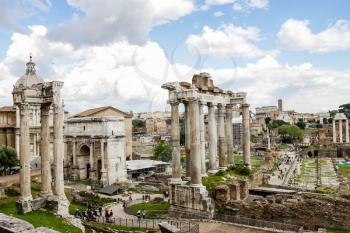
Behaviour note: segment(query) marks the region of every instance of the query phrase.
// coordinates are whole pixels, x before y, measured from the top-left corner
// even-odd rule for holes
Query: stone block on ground
[[[230,198],[230,191],[228,186],[226,185],[220,185],[216,187],[215,188],[215,199],[218,203],[223,204],[227,204],[229,202]]]

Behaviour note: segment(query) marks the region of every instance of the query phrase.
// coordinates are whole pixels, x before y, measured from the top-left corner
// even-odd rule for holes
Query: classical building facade
[[[97,116],[93,117],[74,117],[66,120],[65,137],[66,150],[65,169],[65,177],[73,179],[89,179],[100,182],[103,186],[126,181],[126,140],[125,122],[123,117],[109,116]]]
[[[0,148],[3,147],[10,147],[14,148],[16,147],[15,143],[16,121],[16,108],[11,106],[5,106],[0,108]]]

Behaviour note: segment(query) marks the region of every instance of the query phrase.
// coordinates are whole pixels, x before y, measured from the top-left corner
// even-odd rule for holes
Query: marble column
[[[173,147],[172,154],[172,177],[171,181],[172,183],[181,181],[181,168],[180,147],[180,138],[179,117],[179,102],[171,102],[171,133],[172,149]]]
[[[17,155],[18,160],[20,157],[20,110],[18,106],[16,106],[16,130],[15,135],[16,133],[15,138],[15,144]]]
[[[347,118],[345,121],[346,126],[345,124],[345,131],[346,129],[345,135],[346,139],[346,143],[349,143],[349,122]]]
[[[18,107],[20,107],[20,136],[21,134],[20,141],[20,168],[21,166],[20,173],[20,202],[25,203],[32,200],[31,189],[31,176],[30,153],[30,145],[29,122],[29,104],[22,104]],[[23,211],[27,212],[31,211],[31,207],[30,207]]]
[[[233,132],[232,121],[233,115],[232,113],[233,109],[233,105],[229,104],[230,105],[226,105],[226,130],[227,148],[227,163],[230,165],[234,164],[233,145]]]
[[[191,184],[194,186],[202,186],[201,165],[200,140],[200,126],[199,111],[198,100],[190,100],[189,104],[190,110],[190,117],[191,135],[190,137],[191,139]]]
[[[94,142],[90,142],[90,151],[89,158],[90,168],[89,177],[91,180],[95,180],[96,176],[95,177],[95,172],[96,170],[94,164]]]
[[[33,157],[37,157],[37,136],[35,132],[33,135]]]
[[[191,146],[190,129],[190,118],[189,120],[190,112],[189,105],[186,101],[184,104],[185,108],[185,140],[186,156],[186,177],[190,177],[191,171],[191,152],[190,154]]]
[[[267,149],[270,150],[271,150],[271,141],[269,128],[267,126]]]
[[[199,102],[199,115],[200,133],[200,144],[201,162],[201,172],[202,176],[206,176],[207,175],[206,170],[206,160],[205,141],[205,130],[204,113],[203,108],[205,103]]]
[[[342,120],[339,120],[339,139],[340,143],[343,143],[343,135],[342,128],[343,130],[342,125]]]
[[[214,174],[218,171],[217,164],[217,129],[215,115],[215,107],[216,106],[209,102],[208,107],[208,125],[209,145],[209,169],[208,173],[210,174]]]
[[[73,164],[73,168],[77,166],[77,162],[76,151],[76,143],[75,139],[73,139],[72,144],[72,150]]]
[[[218,119],[219,123],[218,128],[218,140],[219,148],[219,169],[223,169],[222,170],[226,169],[227,158],[226,155],[227,144],[226,144],[225,125],[225,119],[224,121],[225,115],[225,110],[223,105],[222,104],[218,104]]]
[[[337,141],[336,130],[336,126],[335,119],[332,119],[333,127],[333,143],[336,143]]]
[[[68,209],[69,203],[65,195],[64,188],[63,162],[64,153],[63,136],[63,127],[64,113],[62,103],[60,97],[56,95],[57,101],[53,107],[53,111],[54,115],[53,119],[54,129],[54,145],[53,143],[54,165],[54,192],[57,203],[57,209],[55,210],[58,215],[63,216],[68,216]]]
[[[101,181],[100,181],[103,186],[107,185],[107,176],[105,166],[105,160],[104,156],[105,158],[104,151],[104,139],[101,139],[101,146],[100,144],[101,152],[101,172],[100,170],[101,174]]]
[[[50,195],[52,194],[51,183],[51,176],[50,155],[50,132],[49,119],[50,105],[46,104],[44,106],[44,103],[41,107],[41,139],[40,143],[41,151],[40,149],[41,155],[41,181],[42,179],[41,188],[41,194],[44,196]]]
[[[243,134],[243,161],[246,166],[250,168],[251,168],[250,153],[250,129],[249,108],[249,104],[242,104],[242,108]]]

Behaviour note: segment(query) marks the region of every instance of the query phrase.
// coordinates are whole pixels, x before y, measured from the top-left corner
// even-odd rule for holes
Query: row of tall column
[[[208,173],[213,174],[220,169],[225,169],[229,164],[234,164],[233,145],[232,118],[233,105],[207,103],[208,109],[209,163]],[[185,144],[186,150],[190,153],[187,153],[186,169],[186,176],[190,177],[192,185],[201,185],[201,178],[206,175],[205,148],[205,131],[204,114],[203,107],[207,104],[194,99],[185,102]],[[171,102],[171,113],[172,127],[171,131],[173,152],[172,157],[172,182],[176,182],[181,181],[180,145],[179,109],[179,102]],[[241,104],[243,116],[243,162],[250,168],[250,143],[249,120],[249,104]],[[218,124],[216,121],[216,106],[217,108],[217,114]],[[219,159],[219,168],[217,165],[217,156]]]
[[[339,138],[339,142],[342,143],[344,142],[343,139],[343,121],[344,120],[340,119],[338,121],[339,126],[338,129]],[[348,119],[345,119],[345,142],[347,143],[349,143],[349,124]],[[336,119],[333,119],[333,142],[336,143],[338,142],[337,139],[336,123]]]
[[[53,164],[54,172],[53,177],[54,182],[52,187],[51,165],[50,167],[50,133],[49,118],[50,104],[43,104],[41,107],[41,140],[40,144],[41,164],[41,195],[46,196],[54,194],[57,197],[61,199],[65,199],[64,189],[63,172],[63,108],[62,103],[55,104],[53,109],[54,113],[54,138],[53,151],[54,159]],[[20,165],[21,163],[20,178],[21,182],[20,187],[20,201],[32,201],[31,188],[31,181],[30,148],[29,121],[30,104],[26,103],[23,103],[19,105],[20,115]]]

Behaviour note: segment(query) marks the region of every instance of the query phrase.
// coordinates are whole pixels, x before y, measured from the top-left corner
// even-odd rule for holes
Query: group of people
[[[80,218],[84,220],[96,220],[97,217],[102,217],[102,207],[99,207],[98,210],[94,208],[92,208],[92,206],[89,202],[87,208],[85,211],[84,211],[77,209],[75,213],[75,217]],[[112,209],[110,210],[107,208],[105,208],[104,212],[104,216],[108,221],[112,216],[113,218],[113,213]]]
[[[147,194],[143,194],[145,195],[142,195],[142,199],[145,201],[150,201],[151,199],[151,195]]]
[[[143,211],[139,210],[137,212],[137,216],[138,220],[140,220],[142,219],[140,218],[145,219],[146,215],[146,213],[144,209],[141,210]]]

